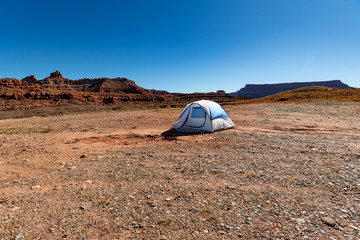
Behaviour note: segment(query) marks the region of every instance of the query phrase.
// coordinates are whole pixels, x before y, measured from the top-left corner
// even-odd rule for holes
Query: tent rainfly
[[[231,128],[235,126],[227,112],[217,103],[209,100],[201,100],[189,104],[186,106],[176,122],[171,128],[175,130],[181,132],[212,132],[226,129]]]

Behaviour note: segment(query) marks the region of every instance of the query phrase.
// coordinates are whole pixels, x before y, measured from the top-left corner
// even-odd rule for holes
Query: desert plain
[[[166,108],[99,112],[0,120],[0,239],[218,239],[360,239],[360,102],[317,101],[298,103],[263,103],[224,105],[237,127],[209,134],[176,134],[168,131],[181,112],[182,108]]]

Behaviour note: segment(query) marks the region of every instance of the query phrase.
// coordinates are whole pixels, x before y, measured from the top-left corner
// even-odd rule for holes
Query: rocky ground
[[[233,129],[209,134],[178,136],[162,134],[167,131],[180,113],[182,109],[170,109],[91,113],[50,117],[40,117],[0,120],[0,239],[215,239],[360,239],[360,103],[321,102],[297,104],[250,104],[225,106],[237,126]]]

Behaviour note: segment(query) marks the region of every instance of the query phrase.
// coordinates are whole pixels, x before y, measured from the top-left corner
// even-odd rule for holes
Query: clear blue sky
[[[82,0],[0,0],[0,78],[13,77],[20,79],[33,74],[39,79],[43,79],[56,70],[60,70],[64,76],[71,79],[103,77],[126,77],[133,80],[142,87],[167,90],[173,92],[207,92],[222,89],[228,92],[235,91],[249,83],[257,84],[301,81],[317,81],[339,79],[353,87],[360,87],[360,1],[356,0],[128,0],[104,0],[98,1]]]

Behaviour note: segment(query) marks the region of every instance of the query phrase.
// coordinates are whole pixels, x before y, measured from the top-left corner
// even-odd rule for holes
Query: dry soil
[[[187,135],[174,135],[167,132],[183,109],[135,110],[117,112],[113,111],[51,117],[38,117],[0,120],[0,239],[340,239],[360,239],[360,103],[317,102],[297,104],[250,104],[225,106],[237,127],[233,129],[209,134]],[[335,222],[334,226],[327,225],[325,217],[332,218]]]

